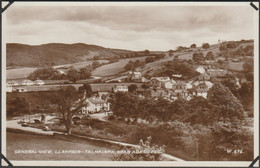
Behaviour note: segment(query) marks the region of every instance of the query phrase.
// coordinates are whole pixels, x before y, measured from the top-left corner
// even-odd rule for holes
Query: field
[[[27,78],[29,75],[30,74],[38,68],[18,68],[16,69],[10,69],[6,70],[6,78],[9,79],[25,78]]]
[[[27,78],[31,73],[37,69],[38,68],[33,68],[23,67],[25,68],[8,69],[7,69],[6,73],[7,71],[7,79],[12,79]],[[54,68],[67,67],[73,66],[75,69],[79,69],[92,64],[94,62],[92,61],[84,61],[82,62],[81,62],[69,64],[60,65],[54,66]],[[102,63],[106,63],[109,61],[107,60],[98,60],[98,62]]]
[[[89,153],[79,153],[67,154],[57,153],[57,151],[66,150],[84,150],[82,151],[88,150],[92,151],[97,150],[111,150],[112,148],[107,145],[96,144],[93,142],[79,142],[75,140],[71,140],[69,141],[61,139],[58,139],[54,137],[50,136],[37,135],[25,134],[11,132],[7,132],[7,158],[10,160],[77,160],[94,161],[96,160],[111,161],[113,155],[109,154],[104,154],[97,153],[93,154]],[[14,150],[32,150],[38,153],[29,153],[25,154],[21,153],[15,153]],[[48,154],[39,153],[39,150],[50,150],[53,152]]]
[[[119,62],[114,62],[116,63],[109,64],[99,67],[92,72],[92,75],[97,76],[102,76],[100,77],[106,76],[115,75],[125,70],[124,69],[124,68],[126,64],[127,64],[129,60],[135,61],[136,60],[143,60],[147,57],[137,57],[139,58],[134,58],[120,59]]]
[[[230,62],[227,66],[228,69],[231,70],[238,71],[242,71],[243,69],[243,64],[246,62]]]

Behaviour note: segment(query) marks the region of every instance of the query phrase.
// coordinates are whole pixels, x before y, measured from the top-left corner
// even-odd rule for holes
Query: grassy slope
[[[68,44],[54,43],[46,44],[35,46],[26,45],[22,44],[10,43],[7,46],[7,66],[13,66],[32,67],[44,65],[48,64],[52,64],[58,65],[74,63],[84,61],[88,58],[92,58],[94,56],[98,56],[103,59],[110,58],[116,56],[120,53],[132,53],[132,51],[124,50],[111,49],[98,46],[94,45],[82,44],[84,43]]]

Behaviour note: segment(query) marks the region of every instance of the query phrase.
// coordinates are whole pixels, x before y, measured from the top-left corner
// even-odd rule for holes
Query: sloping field
[[[26,78],[34,71],[38,68],[17,68],[15,69],[9,69],[5,72],[7,72],[7,79],[11,79]],[[94,62],[92,61],[84,61],[82,62],[81,62],[69,64],[60,65],[54,66],[54,68],[67,67],[73,66],[75,69],[79,69],[92,64]],[[109,61],[107,60],[97,60],[98,62],[102,63],[106,63]]]
[[[31,73],[37,69],[38,68],[18,68],[16,69],[8,69],[6,72],[6,78],[9,79],[25,78],[27,78],[29,75]]]
[[[147,57],[137,57],[139,58],[134,58],[120,59],[119,62],[117,62],[101,66],[102,67],[99,67],[92,72],[92,75],[95,76],[102,76],[100,77],[114,75],[119,73],[123,71],[124,71],[125,64],[126,65],[129,61],[130,60],[134,61],[137,60],[143,60]]]
[[[243,69],[243,64],[246,62],[231,62],[227,65],[227,69],[237,71],[242,71]]]

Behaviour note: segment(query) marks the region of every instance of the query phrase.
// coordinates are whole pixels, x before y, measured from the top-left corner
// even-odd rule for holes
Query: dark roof
[[[91,103],[96,104],[102,104],[107,102],[102,99],[98,99],[100,98],[96,99],[90,98],[88,99]]]

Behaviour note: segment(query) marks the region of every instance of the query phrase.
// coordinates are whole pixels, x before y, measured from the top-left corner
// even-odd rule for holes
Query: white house
[[[30,80],[25,80],[22,82],[22,86],[23,85],[29,86],[35,84]]]
[[[205,68],[201,66],[200,66],[196,68],[196,71],[202,74],[205,72]]]
[[[128,92],[128,87],[125,85],[115,85],[113,89],[114,92]]]
[[[172,89],[174,84],[177,82],[174,80],[169,80],[171,81],[167,81],[164,86],[165,86],[166,89]]]
[[[45,82],[41,80],[38,80],[34,81],[34,84],[37,85],[44,85],[45,83]]]
[[[165,83],[171,80],[170,79],[169,77],[152,77],[150,81],[149,82],[150,87],[159,88],[165,87]]]
[[[17,82],[13,81],[8,81],[7,84],[7,86],[15,86],[19,85]]]
[[[98,112],[105,111],[109,111],[110,109],[110,103],[102,99],[95,97],[90,98],[86,99],[86,101],[88,104],[88,105],[82,108],[82,114],[96,113]]]
[[[194,89],[193,95],[198,96],[203,96],[201,97],[207,98],[207,94],[209,89],[208,85],[204,82],[199,83],[195,88],[195,91]]]
[[[6,92],[12,92],[13,91],[13,87],[11,86],[6,86]]]

